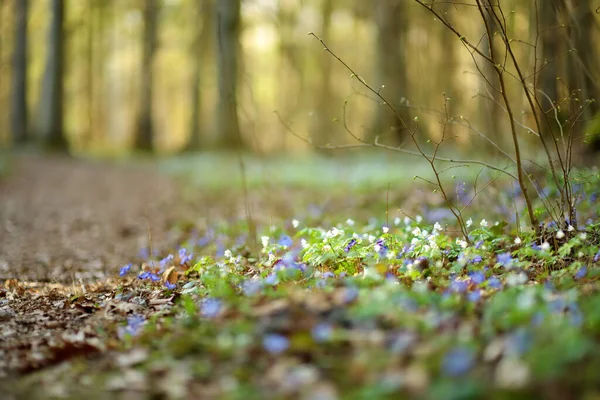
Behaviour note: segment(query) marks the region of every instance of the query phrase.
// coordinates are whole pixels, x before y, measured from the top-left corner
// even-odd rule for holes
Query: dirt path
[[[115,272],[122,265],[132,260],[148,242],[147,220],[151,226],[153,246],[159,248],[166,239],[165,233],[176,217],[178,194],[175,183],[153,170],[151,166],[136,167],[49,156],[22,156],[17,159],[10,175],[0,182],[0,278],[33,281],[75,283],[101,280]]]

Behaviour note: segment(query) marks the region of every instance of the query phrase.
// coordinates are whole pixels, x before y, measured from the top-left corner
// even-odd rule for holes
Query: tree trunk
[[[141,74],[141,105],[137,125],[137,132],[135,146],[138,150],[150,152],[154,151],[154,134],[152,117],[153,77],[153,66],[157,45],[157,21],[158,7],[157,0],[145,0],[144,15],[144,29]]]
[[[237,108],[237,85],[239,46],[240,22],[240,0],[219,0],[216,7],[217,47],[218,87],[219,96],[217,114],[217,127],[218,137],[216,143],[218,148],[240,148],[244,146],[239,127]]]
[[[379,0],[376,5],[375,16],[378,37],[376,45],[377,53],[377,66],[378,82],[386,87],[381,87],[381,93],[394,107],[398,111],[399,117],[393,114],[386,105],[379,104],[374,120],[372,136],[389,137],[399,142],[405,138],[406,133],[400,118],[407,124],[410,124],[410,111],[405,105],[405,101],[409,98],[407,77],[405,71],[406,62],[405,57],[404,41],[407,24],[405,0]]]
[[[212,26],[212,14],[213,16],[212,3],[210,0],[204,0],[196,2],[196,19],[203,23],[196,23],[193,42],[190,48],[190,54],[193,60],[192,66],[191,93],[191,110],[189,126],[189,141],[186,147],[186,151],[198,151],[202,147],[200,132],[201,96],[201,91],[200,86],[203,67],[207,52],[207,45]]]
[[[325,145],[330,142],[331,134],[333,127],[334,114],[332,105],[336,105],[336,101],[334,98],[331,75],[332,67],[332,57],[328,54],[319,54],[320,62],[320,66],[318,74],[318,90],[315,91],[316,99],[314,100],[317,107],[314,113],[315,120],[311,132],[311,139],[313,144],[317,146]],[[333,0],[323,0],[321,10],[322,22],[320,36],[325,43],[330,43],[331,35],[331,17],[334,7]]]
[[[63,121],[64,77],[64,0],[51,0],[51,21],[49,29],[47,58],[43,81],[43,85],[38,107],[38,132],[44,143],[47,147],[53,150],[64,151],[68,151],[68,144],[65,135]]]
[[[28,0],[20,0],[15,2],[14,8],[15,14],[15,44],[13,56],[12,95],[11,120],[11,127],[13,142],[16,145],[25,143],[29,137],[27,130],[27,72],[27,30],[28,8]]]

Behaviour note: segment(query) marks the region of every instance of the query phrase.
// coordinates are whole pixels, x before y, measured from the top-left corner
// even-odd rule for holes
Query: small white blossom
[[[473,223],[473,221],[470,217],[466,222],[466,226],[469,227],[471,227]]]
[[[485,228],[486,227],[488,226],[488,222],[484,219],[482,219],[480,223],[480,226]]]
[[[456,243],[464,249],[465,248],[468,246],[468,243],[465,241],[461,239],[457,238],[456,241]]]
[[[385,225],[382,229],[382,230],[384,234],[389,232],[389,228],[386,226]]]
[[[419,236],[421,233],[421,229],[418,227],[416,227],[412,230],[412,234],[415,236]]]
[[[262,236],[261,239],[261,243],[262,241],[263,248],[267,247],[269,243],[269,238],[270,240],[269,236]]]
[[[375,241],[376,237],[372,235],[369,235],[368,238],[369,242],[372,243]]]
[[[298,227],[300,222],[298,221],[300,220],[294,219],[292,221],[292,225],[295,229],[296,228]]]
[[[224,252],[224,257],[228,258],[232,258],[232,253],[230,249],[226,249]]]
[[[512,286],[518,286],[523,284],[527,282],[528,279],[526,274],[521,272],[522,273],[513,273],[507,276],[506,281],[507,285]]]
[[[391,251],[389,251],[388,253],[387,251],[386,258],[389,260],[393,259],[395,256],[395,252]]]
[[[378,244],[375,244],[374,247],[373,246],[375,252],[379,252],[381,248],[382,247]]]
[[[300,241],[302,248],[306,248],[310,246],[309,245],[308,243],[305,239],[301,239],[301,243]]]
[[[579,235],[582,240],[586,240],[587,239],[587,235],[584,231],[584,233],[582,233]]]
[[[541,249],[544,251],[548,251],[550,249],[550,245],[546,240],[545,242],[541,244]]]
[[[442,231],[442,226],[438,223],[440,222],[436,222],[434,225],[434,231]]]
[[[570,232],[572,232],[576,229],[571,225],[569,225],[567,230]]]
[[[274,254],[273,253],[269,253],[268,258],[269,262],[271,262],[275,261],[276,258]]]
[[[399,225],[401,221],[399,217],[396,217],[394,220],[394,225],[398,226]]]
[[[328,251],[330,251],[332,249],[330,245],[325,245],[324,247],[323,245],[323,250]]]
[[[354,226],[355,225],[355,221],[351,219],[347,219],[346,224],[350,226]]]
[[[514,242],[516,245],[520,245],[522,242],[521,238],[520,237],[516,237],[514,241]]]
[[[423,219],[423,217],[419,215],[418,214],[415,218],[415,219],[417,223],[421,223]]]
[[[564,231],[560,230],[556,233],[556,238],[559,239],[561,239],[565,237]]]
[[[405,225],[409,225],[411,221],[409,217],[405,216],[403,221]]]

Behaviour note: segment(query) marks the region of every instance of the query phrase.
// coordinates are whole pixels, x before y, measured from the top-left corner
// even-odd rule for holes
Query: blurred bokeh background
[[[5,0],[0,3],[0,138],[3,147],[25,143],[44,143],[57,149],[68,148],[72,153],[111,154],[142,150],[159,154],[241,147],[257,154],[315,151],[311,146],[291,134],[288,128],[318,144],[342,144],[355,142],[344,129],[344,119],[355,134],[370,140],[377,136],[390,145],[405,142],[407,133],[390,112],[337,62],[309,32],[314,32],[340,57],[395,105],[409,123],[419,118],[419,140],[440,138],[442,121],[452,119],[450,129],[461,152],[492,150],[475,132],[479,130],[509,149],[508,117],[494,101],[482,76],[492,77],[493,72],[415,0]],[[598,94],[600,72],[598,65],[600,43],[597,8],[593,0],[501,1],[515,50],[524,70],[545,66],[537,76],[538,85],[568,116],[570,108]],[[464,2],[440,2],[436,7],[462,34],[485,51],[487,43],[477,9]],[[518,81],[510,79],[508,91],[523,126],[533,125]],[[593,134],[599,103],[588,103],[576,126],[579,134]],[[526,142],[527,128],[520,127]]]

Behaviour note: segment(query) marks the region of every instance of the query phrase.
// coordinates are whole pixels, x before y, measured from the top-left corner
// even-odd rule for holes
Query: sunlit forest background
[[[331,50],[398,108],[404,119],[419,127],[419,140],[440,138],[442,121],[451,120],[452,145],[461,151],[491,150],[476,132],[481,131],[509,149],[508,118],[484,79],[493,75],[492,67],[476,59],[461,41],[414,0],[65,0],[3,0],[0,8],[0,141],[4,147],[26,142],[45,142],[78,153],[120,153],[136,149],[164,153],[225,148],[243,148],[258,154],[314,151],[314,147],[291,133],[311,139],[314,145],[355,143],[343,125],[362,138],[397,145],[406,142],[407,132],[380,100],[366,90],[309,32],[319,36]],[[600,73],[598,65],[600,45],[598,5],[591,0],[502,1],[517,56],[526,72],[537,68],[541,72],[531,77],[557,106],[561,118],[568,118],[569,110],[586,105],[575,126],[578,136],[592,135],[599,104],[585,101],[598,93]],[[436,7],[462,33],[483,50],[487,43],[477,9],[465,3],[440,2]],[[507,90],[513,104],[519,105],[517,118],[525,141],[531,116],[517,79],[511,79]]]

